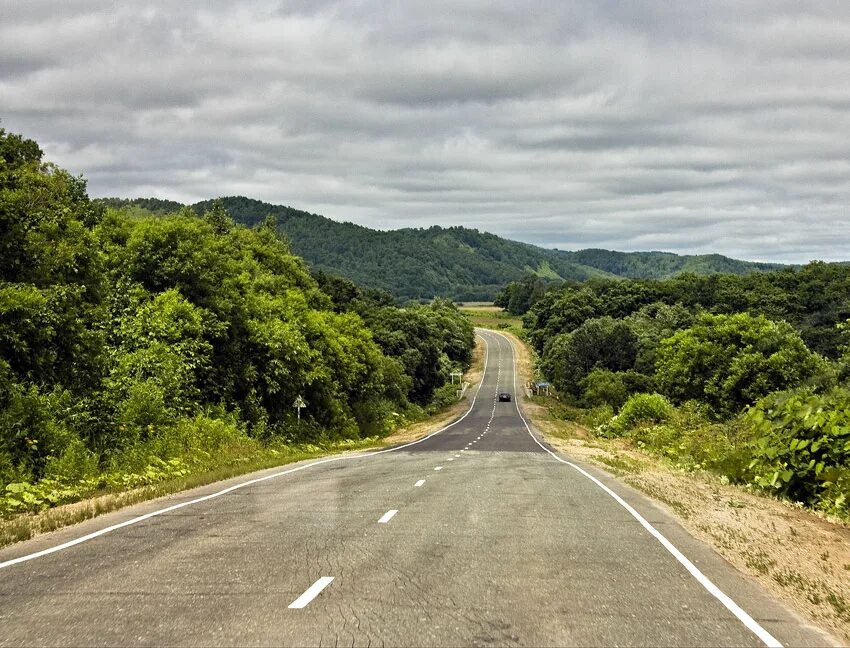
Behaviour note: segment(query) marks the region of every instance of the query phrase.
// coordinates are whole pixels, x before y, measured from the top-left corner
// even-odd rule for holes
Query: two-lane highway
[[[488,349],[485,373],[465,418],[425,440],[386,451],[297,465],[265,472],[137,506],[0,551],[0,645],[708,645],[823,644],[827,639],[742,577],[703,544],[690,538],[661,508],[602,473],[555,456],[528,429],[515,402],[497,402],[499,391],[510,391],[519,399],[514,350],[505,336],[482,330]]]

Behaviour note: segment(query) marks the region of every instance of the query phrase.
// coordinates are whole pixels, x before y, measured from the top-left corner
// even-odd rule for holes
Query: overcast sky
[[[707,1],[465,2],[312,2],[0,0],[0,127],[38,140],[51,160],[88,178],[91,196],[162,197],[186,202],[237,193],[379,228],[461,224],[548,247],[724,253],[738,258],[792,262],[850,259],[850,1]]]

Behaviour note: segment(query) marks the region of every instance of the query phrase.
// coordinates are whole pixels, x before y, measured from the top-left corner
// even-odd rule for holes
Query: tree
[[[225,209],[221,200],[217,198],[213,203],[212,207],[204,213],[203,218],[213,229],[216,234],[223,234],[231,230],[234,224],[232,219]]]
[[[707,402],[718,416],[730,416],[769,393],[795,386],[824,370],[825,364],[822,358],[808,349],[798,334],[786,322],[774,322],[764,317],[740,313],[733,315],[701,315],[692,327],[677,333],[661,342],[656,358],[656,382],[663,392],[678,402],[692,399]]]
[[[560,391],[578,397],[581,393],[581,382],[594,368],[606,369],[613,372],[626,371],[633,368],[637,352],[637,337],[626,322],[614,320],[611,316],[588,320],[571,333],[557,335],[545,348],[543,366],[545,372]]]

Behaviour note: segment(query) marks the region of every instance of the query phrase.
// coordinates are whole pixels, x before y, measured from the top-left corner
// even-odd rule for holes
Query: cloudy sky
[[[401,2],[377,1],[312,2],[0,0],[0,127],[37,139],[53,161],[88,178],[91,196],[154,196],[186,201],[240,194],[378,228],[462,224],[548,247],[719,252],[740,258],[791,262],[850,259],[850,3],[846,1],[691,2],[590,0],[579,2]]]

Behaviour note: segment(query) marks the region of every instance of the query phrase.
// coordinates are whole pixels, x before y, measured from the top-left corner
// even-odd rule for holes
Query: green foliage
[[[626,401],[628,397],[627,389],[621,373],[600,368],[596,368],[580,381],[580,388],[585,406],[591,408],[606,404],[614,410],[619,410]]]
[[[813,262],[801,268],[790,268],[775,272],[757,272],[740,276],[730,274],[703,276],[687,273],[665,280],[611,280],[593,279],[582,284],[566,283],[561,287],[550,289],[534,303],[524,319],[533,345],[539,353],[547,341],[558,334],[570,332],[587,320],[604,316],[625,318],[653,304],[677,306],[693,314],[703,311],[719,314],[731,314],[742,312],[764,316],[776,321],[785,320],[794,326],[811,349],[829,358],[838,358],[842,344],[847,342],[838,326],[850,317],[850,302],[846,299],[850,289],[850,265]],[[672,322],[676,327],[684,327],[685,321]]]
[[[845,387],[819,394],[803,389],[772,393],[731,421],[715,422],[705,404],[690,400],[676,409],[659,394],[638,394],[630,397],[618,415],[595,426],[598,436],[627,438],[640,448],[664,457],[678,468],[685,470],[707,470],[720,475],[724,480],[785,498],[846,518],[850,513],[850,391]],[[552,413],[591,426],[589,418],[599,410],[583,410],[559,404]]]
[[[660,278],[687,271],[699,273],[733,272],[738,273],[775,269],[780,266],[737,261],[716,255],[693,257],[654,252],[628,253],[591,250],[572,252],[548,249],[508,240],[477,230],[460,227],[377,231],[349,223],[336,222],[314,214],[243,197],[228,197],[218,199],[235,221],[253,227],[260,225],[270,214],[275,217],[279,230],[290,240],[295,253],[301,255],[316,270],[344,276],[360,285],[387,291],[399,299],[431,300],[435,295],[462,301],[491,301],[508,281],[526,282],[529,275],[548,281],[625,277]],[[178,211],[179,204],[155,199],[120,200],[104,199],[101,203],[112,208],[126,208],[129,204],[158,214]],[[217,201],[209,200],[191,206],[198,215],[211,211]],[[523,297],[510,306],[518,312],[537,297]]]
[[[626,431],[624,435],[633,441],[638,447],[662,456],[670,461],[678,468],[689,471],[698,470],[714,471],[730,481],[739,482],[745,481],[745,474],[750,457],[746,444],[748,432],[739,422],[717,423],[710,421],[703,405],[695,402],[688,402],[673,411],[669,418],[663,423],[652,425],[639,425]]]
[[[145,203],[160,215],[115,200],[93,205],[85,194],[85,182],[43,161],[36,143],[0,132],[0,514],[29,511],[78,498],[96,490],[144,485],[216,466],[221,457],[256,457],[271,448],[299,442],[311,447],[384,435],[408,414],[447,399],[455,391],[445,386],[451,369],[469,364],[474,340],[471,325],[451,302],[397,308],[390,297],[325,275],[317,282],[278,231],[276,213],[257,220],[255,229],[235,224],[220,200],[197,211],[162,201]],[[293,404],[298,396],[307,401],[298,422]]]
[[[755,432],[749,447],[752,459],[748,467],[751,472],[750,480],[759,487],[800,502],[817,505],[825,510],[838,512],[850,510],[850,389],[840,388],[819,396],[802,390],[773,394],[763,399],[747,413],[746,420]]]
[[[528,274],[519,281],[510,282],[495,296],[494,305],[504,308],[509,313],[515,315],[524,315],[532,305],[540,300],[548,289],[558,286],[560,282],[552,283],[553,278],[557,282],[557,277],[551,278],[549,283],[542,277],[536,274]]]
[[[643,426],[653,425],[665,422],[671,419],[674,413],[674,408],[666,398],[659,394],[651,394],[642,393],[632,395],[625,403],[618,414],[612,418],[610,422],[598,429],[600,436],[623,436],[630,431]]]
[[[0,465],[5,463],[11,477],[22,477],[41,476],[51,458],[58,456],[74,441],[74,435],[63,418],[70,406],[70,393],[57,387],[49,393],[43,393],[34,385],[24,385],[12,383],[3,397],[3,405],[0,409],[0,455],[5,458],[0,460]]]
[[[546,345],[543,356],[543,370],[552,380],[558,390],[576,397],[580,395],[582,380],[596,367],[614,372],[633,369],[637,352],[637,338],[627,323],[608,317],[602,318],[588,320],[571,333],[557,336]]]
[[[679,332],[661,342],[657,354],[656,382],[661,390],[679,402],[694,399],[708,403],[719,416],[731,416],[768,393],[792,387],[814,376],[825,367],[824,361],[806,348],[798,334],[786,323],[772,321],[763,316],[754,317],[745,313],[733,315],[702,315],[690,329]]]

